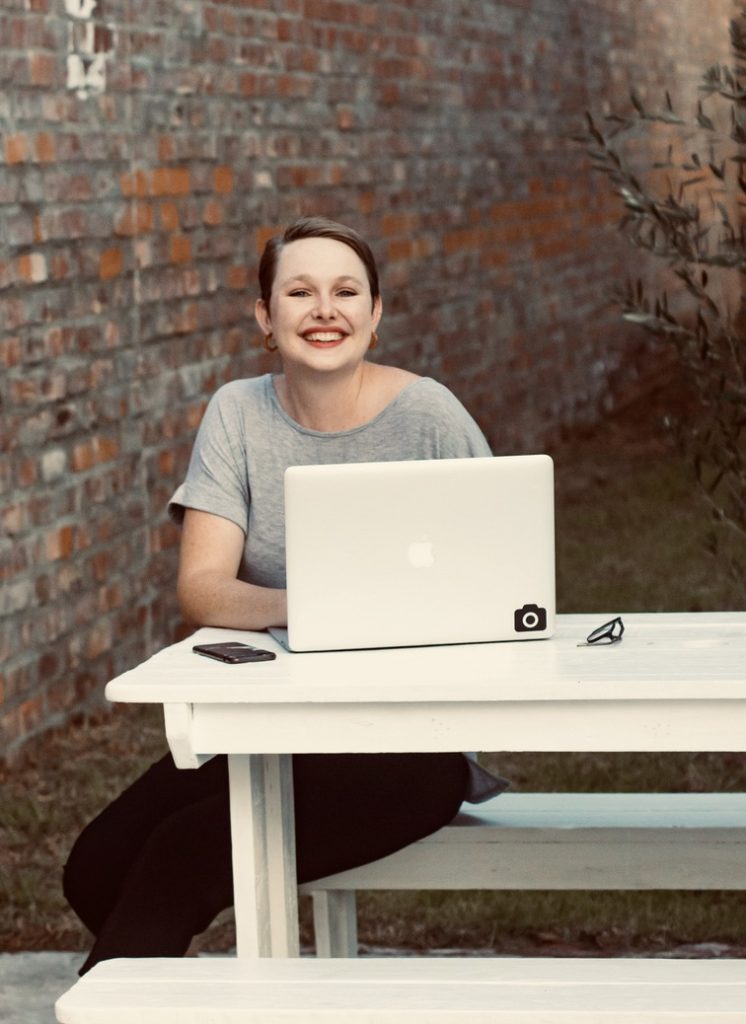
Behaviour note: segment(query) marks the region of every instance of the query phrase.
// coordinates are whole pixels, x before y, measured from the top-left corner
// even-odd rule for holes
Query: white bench
[[[304,885],[299,891],[313,895],[317,955],[351,957],[357,954],[356,890],[411,890],[630,889],[746,889],[746,793],[699,794],[627,794],[507,793],[461,814],[439,832],[381,860]]]
[[[201,958],[181,960],[114,960],[99,964],[56,1002],[59,1024],[293,1024],[548,1024],[674,1024],[737,1024],[746,1022],[746,960],[520,959],[363,958],[350,960]]]

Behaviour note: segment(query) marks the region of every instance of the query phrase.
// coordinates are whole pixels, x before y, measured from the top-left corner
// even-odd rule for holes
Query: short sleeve
[[[176,490],[168,504],[168,513],[172,520],[180,524],[186,508],[192,508],[218,515],[233,522],[247,534],[250,498],[246,460],[241,439],[243,435],[239,403],[232,398],[229,389],[224,387],[215,394],[208,405],[198,431],[185,480]]]
[[[451,393],[446,391],[442,401],[439,436],[441,453],[441,458],[455,458],[488,457],[492,455],[488,442],[476,422],[457,398]]]

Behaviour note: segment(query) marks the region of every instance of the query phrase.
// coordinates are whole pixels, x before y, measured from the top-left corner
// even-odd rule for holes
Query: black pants
[[[177,770],[170,754],[156,763],[84,829],[74,846],[64,870],[64,893],[72,907],[97,939],[81,971],[81,975],[99,961],[119,957],[182,956],[193,938],[233,901],[227,758],[218,756],[196,771]],[[295,755],[293,763],[298,882],[306,882],[380,858],[442,827],[456,814],[467,787],[468,770],[463,754]]]

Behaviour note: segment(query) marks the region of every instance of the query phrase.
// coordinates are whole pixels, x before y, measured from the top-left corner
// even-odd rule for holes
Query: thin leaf
[[[633,88],[630,92],[630,98],[633,105],[641,117],[645,117],[646,113],[641,99],[637,91]]]

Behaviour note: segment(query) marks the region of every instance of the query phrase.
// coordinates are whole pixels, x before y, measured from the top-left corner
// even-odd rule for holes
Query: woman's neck
[[[275,378],[275,390],[279,401],[286,413],[305,428],[322,432],[337,432],[360,426],[372,418],[367,400],[369,391],[368,384],[372,364],[363,361],[351,374],[321,376],[316,373],[306,375],[298,373],[284,374]]]

